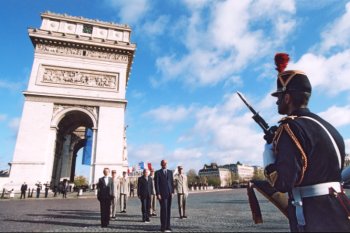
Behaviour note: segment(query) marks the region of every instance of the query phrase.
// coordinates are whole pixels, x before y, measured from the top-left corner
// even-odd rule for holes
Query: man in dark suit
[[[25,197],[27,189],[27,184],[24,182],[21,187],[21,194],[20,199],[22,199],[22,196],[25,200]]]
[[[162,159],[161,164],[162,169],[156,171],[155,176],[155,186],[157,198],[159,200],[160,204],[160,209],[161,215],[160,213],[161,225],[161,231],[164,232],[171,232],[170,222],[171,212],[171,207],[172,197],[174,193],[174,184],[173,175],[172,171],[167,169],[167,161]]]
[[[139,198],[140,198],[142,205],[142,221],[146,223],[150,223],[150,212],[151,196],[153,193],[153,183],[152,179],[149,175],[149,171],[145,168],[143,171],[143,176],[139,177],[138,180],[138,184],[137,193]]]
[[[113,187],[113,183],[112,178],[108,176],[110,172],[109,168],[104,168],[103,172],[105,177],[101,177],[98,182],[97,187],[98,190],[97,197],[100,203],[101,217],[101,227],[104,228],[108,226],[109,225],[110,215],[111,201],[114,197],[113,196],[113,192],[114,188]]]

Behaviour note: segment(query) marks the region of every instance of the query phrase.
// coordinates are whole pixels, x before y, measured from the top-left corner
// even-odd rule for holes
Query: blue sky
[[[350,1],[337,0],[308,0],[292,1],[257,0],[253,1],[165,0],[62,0],[14,0],[1,3],[0,14],[1,33],[0,94],[0,169],[5,169],[12,158],[24,100],[22,91],[26,90],[33,60],[33,48],[27,32],[28,27],[39,28],[41,24],[40,14],[46,11],[129,25],[132,29],[131,40],[137,47],[127,91],[128,103],[126,117],[129,160],[130,166],[142,161],[152,162],[157,169],[161,159],[168,158],[170,169],[181,164],[187,169],[201,169],[204,163],[216,162],[220,164],[240,162],[252,165],[262,165],[263,133],[251,118],[251,114],[237,97],[236,91],[241,91],[271,126],[281,118],[277,113],[276,100],[269,95],[276,87],[276,74],[273,59],[276,52],[288,52],[292,60],[287,68],[303,70],[309,77],[313,86],[310,109],[335,125],[344,137],[348,154],[350,150],[350,14]]]

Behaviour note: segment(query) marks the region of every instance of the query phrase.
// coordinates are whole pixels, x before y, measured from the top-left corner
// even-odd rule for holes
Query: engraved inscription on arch
[[[39,81],[41,84],[56,85],[68,85],[74,87],[82,87],[101,88],[114,90],[118,90],[119,75],[118,73],[114,73],[100,72],[88,70],[67,68],[42,65],[39,74]]]
[[[36,47],[36,51],[38,52],[51,54],[62,55],[76,56],[89,58],[94,59],[98,59],[116,61],[120,62],[127,63],[129,59],[128,55],[115,53],[99,51],[92,50],[79,48],[69,47],[63,46],[59,46],[43,44],[37,44]]]

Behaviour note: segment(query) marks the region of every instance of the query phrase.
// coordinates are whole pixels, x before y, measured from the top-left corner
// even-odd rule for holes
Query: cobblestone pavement
[[[109,228],[100,228],[100,220],[99,203],[93,195],[79,197],[71,195],[68,199],[62,199],[61,197],[51,198],[33,198],[22,200],[16,199],[0,201],[0,232],[34,231],[47,232],[101,232],[105,231],[112,232],[154,232],[160,230],[160,221],[159,217],[155,217],[151,218],[151,223],[148,224],[141,222],[141,205],[139,200],[135,197],[129,198],[126,215],[119,213],[116,220],[110,222]],[[188,219],[179,219],[177,204],[177,198],[173,198],[171,223],[173,232],[274,232],[289,231],[287,219],[280,213],[278,209],[257,193],[264,220],[264,224],[255,224],[253,223],[245,189],[234,189],[208,192],[189,193],[188,202]],[[159,204],[157,210],[159,215]]]

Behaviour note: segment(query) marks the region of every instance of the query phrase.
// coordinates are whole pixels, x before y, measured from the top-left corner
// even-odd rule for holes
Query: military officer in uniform
[[[120,179],[120,212],[122,213],[126,213],[127,203],[128,196],[130,191],[129,180],[129,178],[125,175],[128,174],[124,171],[123,170],[123,175]]]
[[[151,203],[150,212],[150,216],[157,216],[156,207],[157,200],[155,188],[154,175],[155,172],[154,169],[151,169],[150,174],[151,179],[152,177],[153,187],[153,194],[151,196]]]
[[[112,219],[115,219],[116,217],[117,204],[118,204],[120,193],[120,179],[121,178],[117,177],[117,173],[116,170],[112,170],[112,174],[113,188],[113,195],[114,197],[111,202],[112,209],[111,213],[112,215]]]
[[[183,168],[182,166],[178,166],[178,174],[175,178],[175,189],[177,193],[178,199],[178,206],[180,219],[182,219],[187,218],[186,211],[186,202],[188,194],[188,186],[187,177],[184,173],[183,175]]]
[[[272,186],[281,192],[287,192],[289,197],[288,204],[288,216],[291,231],[339,232],[343,231],[350,232],[349,207],[347,198],[343,192],[340,182],[341,174],[344,164],[345,151],[344,140],[337,130],[329,123],[309,110],[308,103],[312,90],[311,84],[306,74],[296,70],[284,70],[289,60],[288,54],[280,53],[275,56],[276,69],[279,73],[277,81],[277,91],[272,94],[277,100],[279,114],[287,116],[282,119],[273,139],[273,142],[265,147],[265,162],[265,175]]]

